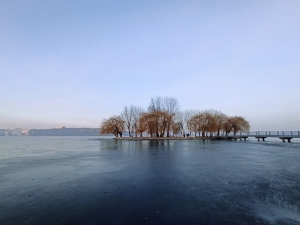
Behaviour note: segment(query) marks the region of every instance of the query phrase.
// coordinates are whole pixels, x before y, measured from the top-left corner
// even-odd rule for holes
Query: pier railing
[[[224,134],[223,133],[223,137],[229,139],[234,139],[234,140],[238,139],[242,139],[246,140],[246,138],[251,137],[255,137],[259,142],[261,138],[264,142],[267,137],[276,137],[280,139],[281,139],[284,143],[286,139],[289,143],[293,138],[300,138],[300,131],[257,131],[253,132],[237,132],[236,134],[230,133],[229,134],[224,136]]]
[[[275,137],[287,136],[294,137],[300,137],[300,131],[254,131],[252,132],[237,132],[236,134],[230,133],[226,136],[243,136],[254,137],[258,136]]]

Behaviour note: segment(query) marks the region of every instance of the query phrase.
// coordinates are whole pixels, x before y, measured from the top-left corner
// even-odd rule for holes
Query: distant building
[[[14,136],[21,135],[22,128],[17,128],[13,129],[0,129],[0,136]]]
[[[0,136],[5,136],[5,131],[7,130],[3,129],[0,129]]]
[[[67,128],[64,126],[56,126],[58,127],[53,127],[53,129],[58,129]]]
[[[21,131],[21,135],[29,135],[29,129],[22,129]]]

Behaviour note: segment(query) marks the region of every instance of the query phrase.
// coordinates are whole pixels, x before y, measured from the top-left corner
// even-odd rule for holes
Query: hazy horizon
[[[23,1],[12,0],[0,2],[0,91],[0,129],[15,128],[19,127],[27,129],[38,128],[50,128],[58,126],[99,128],[102,119],[119,114],[126,105],[134,105],[146,108],[153,96],[170,96],[178,99],[182,110],[189,109],[201,110],[215,109],[231,116],[242,116],[251,123],[251,130],[300,130],[300,107],[299,103],[300,63],[300,1],[295,0],[287,1],[184,1],[113,1],[39,1],[35,0]]]

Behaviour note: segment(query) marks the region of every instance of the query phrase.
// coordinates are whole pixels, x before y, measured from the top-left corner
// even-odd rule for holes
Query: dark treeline
[[[98,128],[66,128],[64,127],[60,129],[33,129],[29,130],[28,134],[34,136],[98,136],[100,131],[100,129]]]
[[[116,115],[102,121],[100,130],[102,135],[111,133],[118,137],[118,136],[122,137],[123,133],[127,131],[130,136],[138,136],[143,137],[143,134],[147,134],[153,137],[168,137],[176,135],[187,136],[199,136],[203,137],[215,135],[215,136],[219,136],[222,131],[226,136],[230,133],[244,132],[249,131],[250,127],[249,122],[240,116],[229,116],[217,110],[189,110],[181,111],[177,99],[170,97],[156,97],[151,99],[150,103],[147,110],[133,105],[125,106],[120,115]]]

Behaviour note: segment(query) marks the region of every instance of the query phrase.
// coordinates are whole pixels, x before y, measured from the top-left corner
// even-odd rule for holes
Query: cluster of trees
[[[242,117],[238,116],[229,116],[217,110],[206,110],[200,111],[186,110],[184,113],[184,120],[186,124],[188,131],[190,135],[194,132],[196,137],[198,135],[203,137],[208,136],[216,135],[214,136],[220,136],[220,131],[227,135],[232,131],[234,135],[238,132],[245,132],[249,131],[250,127],[249,122]]]
[[[244,132],[249,131],[250,127],[249,122],[242,117],[238,116],[229,116],[217,110],[205,110],[201,111],[197,110],[189,110],[181,111],[177,99],[170,97],[156,97],[151,99],[150,103],[147,110],[133,105],[125,106],[123,112],[119,115],[111,117],[102,121],[100,129],[102,134],[113,133],[117,138],[118,136],[122,137],[123,133],[128,132],[129,136],[141,137],[145,134],[148,134],[152,137],[169,137],[172,135],[203,136],[201,137],[210,136],[219,136],[222,131],[226,136],[232,131],[234,135],[238,132]]]

